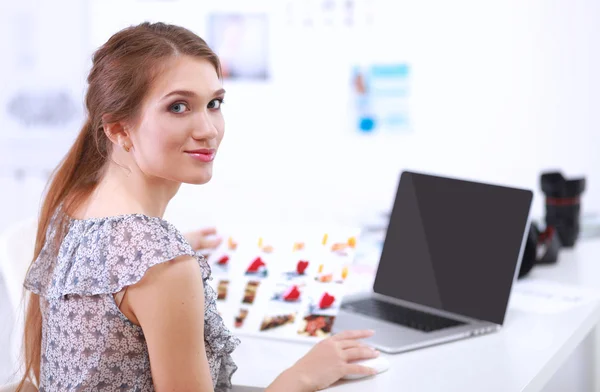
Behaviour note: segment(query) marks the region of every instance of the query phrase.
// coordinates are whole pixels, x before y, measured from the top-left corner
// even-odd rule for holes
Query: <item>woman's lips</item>
[[[194,159],[195,159],[202,162],[209,162],[213,161],[215,156],[216,150],[214,149],[199,149],[197,150],[185,151],[186,155],[187,154]]]

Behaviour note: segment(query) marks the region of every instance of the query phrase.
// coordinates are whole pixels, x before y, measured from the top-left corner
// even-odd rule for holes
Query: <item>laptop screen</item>
[[[511,288],[524,241],[532,198],[532,191],[407,172],[402,172],[374,285],[374,291],[380,294],[498,324],[503,324]]]

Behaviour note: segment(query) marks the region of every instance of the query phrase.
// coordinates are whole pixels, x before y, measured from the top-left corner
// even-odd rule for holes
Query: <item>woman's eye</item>
[[[208,107],[210,109],[216,110],[220,109],[222,104],[223,104],[223,99],[219,99],[214,99],[213,100],[209,102]]]
[[[176,103],[172,105],[171,104],[170,110],[171,112],[176,113],[183,113],[189,109],[185,103],[179,102],[181,103]]]

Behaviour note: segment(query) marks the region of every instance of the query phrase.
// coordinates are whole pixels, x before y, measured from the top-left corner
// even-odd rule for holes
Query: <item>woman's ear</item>
[[[109,140],[117,146],[123,149],[128,152],[132,146],[132,143],[129,132],[127,128],[123,122],[107,122],[105,116],[103,116],[103,129],[105,133]]]

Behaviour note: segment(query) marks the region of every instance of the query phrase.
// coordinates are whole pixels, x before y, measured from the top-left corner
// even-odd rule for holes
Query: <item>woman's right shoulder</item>
[[[150,267],[184,256],[196,256],[191,247],[180,232],[172,225],[163,219],[139,214],[132,214],[101,218],[79,219],[69,218],[68,229],[55,257],[45,257],[43,252],[32,266],[25,286],[40,294],[49,297],[57,297],[68,294],[91,295],[120,292],[124,287],[138,283]]]

